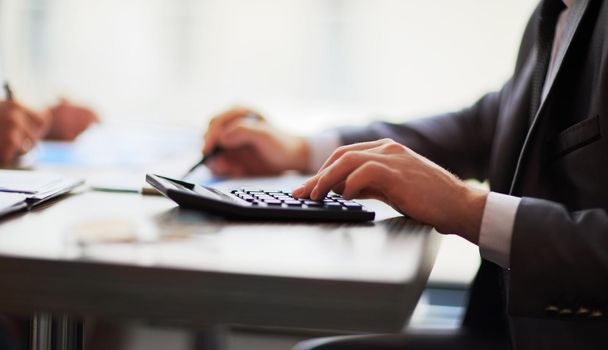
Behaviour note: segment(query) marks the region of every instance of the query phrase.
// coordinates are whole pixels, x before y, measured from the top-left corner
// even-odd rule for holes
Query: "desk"
[[[29,213],[18,214],[0,221],[0,311],[41,312],[120,318],[139,318],[195,327],[222,325],[317,329],[362,332],[393,332],[401,330],[412,312],[423,289],[433,264],[439,237],[430,228],[399,217],[379,203],[369,203],[378,212],[378,220],[370,224],[249,223],[228,221],[175,207],[174,203],[162,197],[85,191],[62,198]]]

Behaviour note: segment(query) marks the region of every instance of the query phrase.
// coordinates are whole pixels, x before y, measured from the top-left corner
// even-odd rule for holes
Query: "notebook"
[[[85,180],[67,177],[55,174],[31,171],[0,170],[0,216],[21,210],[28,210],[48,200],[64,194],[83,184]]]

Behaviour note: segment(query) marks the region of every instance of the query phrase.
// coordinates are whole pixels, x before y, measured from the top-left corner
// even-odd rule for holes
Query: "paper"
[[[26,157],[25,164],[32,164],[36,166],[63,166],[97,168],[103,167],[140,168],[146,168],[152,165],[171,160],[200,149],[200,135],[189,129],[131,123],[120,123],[118,124],[102,124],[93,126],[71,143],[66,142],[48,141],[41,142],[36,149]]]
[[[47,173],[43,173],[12,170],[0,170],[0,192],[13,192],[30,194],[34,194],[42,191],[50,187],[54,184],[61,182],[62,178],[56,175],[52,175]]]
[[[25,206],[26,196],[22,194],[16,193],[0,193],[0,216],[13,211],[20,206]]]

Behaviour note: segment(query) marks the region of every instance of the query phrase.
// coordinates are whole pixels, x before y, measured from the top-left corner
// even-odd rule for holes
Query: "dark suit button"
[[[580,306],[576,312],[577,315],[581,316],[585,316],[589,314],[590,310],[587,308],[583,306]]]
[[[598,318],[603,317],[603,312],[599,310],[592,310],[589,315],[590,318]]]
[[[549,305],[545,308],[545,312],[548,314],[552,315],[556,315],[560,310],[557,306],[553,305]]]

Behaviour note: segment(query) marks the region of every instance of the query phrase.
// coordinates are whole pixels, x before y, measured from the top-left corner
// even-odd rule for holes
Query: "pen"
[[[13,92],[8,82],[9,81],[5,81],[3,86],[5,91],[6,99],[9,101],[13,101],[14,96],[13,93]]]
[[[203,156],[196,164],[189,169],[183,177],[187,176],[200,166],[206,164],[206,162],[215,157],[221,154],[225,150],[221,146],[217,145],[207,154]],[[242,118],[245,122],[251,122],[258,121],[262,120],[262,117],[254,113],[249,113]]]

